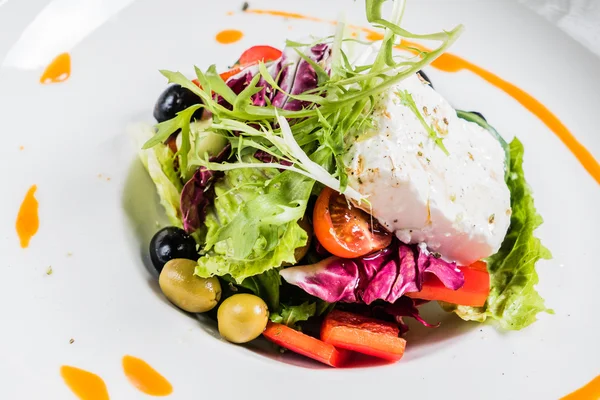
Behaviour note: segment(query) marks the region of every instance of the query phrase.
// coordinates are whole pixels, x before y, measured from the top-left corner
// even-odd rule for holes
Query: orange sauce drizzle
[[[154,396],[166,396],[171,394],[173,390],[172,386],[169,381],[160,374],[144,361],[138,358],[129,355],[125,355],[122,360],[122,364],[124,372],[131,384],[144,393]]]
[[[62,366],[60,370],[61,375],[65,383],[78,398],[82,400],[109,400],[109,396],[106,385],[102,379],[97,375],[85,370],[70,366]]]
[[[223,30],[218,33],[215,37],[215,38],[219,43],[224,44],[229,44],[234,43],[242,39],[244,33],[239,30],[231,29],[226,29],[228,30]]]
[[[64,82],[70,77],[71,71],[71,58],[69,53],[61,53],[48,65],[40,78],[40,83],[44,84]]]
[[[597,377],[581,388],[572,393],[565,396],[559,400],[595,400],[600,399],[600,374]]]
[[[488,71],[456,55],[449,53],[445,53],[430,65],[435,68],[445,72],[457,72],[463,70],[467,70],[475,74],[512,97],[544,123],[563,143],[595,180],[600,184],[600,164],[593,156],[575,137],[561,121],[546,107],[532,96],[511,83]],[[294,13],[271,10],[253,10],[245,10],[246,13],[275,16],[293,19],[298,19],[335,24],[337,22]],[[366,33],[366,40],[380,40],[384,38],[380,32],[367,28],[348,25],[352,28],[357,28]],[[428,49],[419,44],[406,41],[402,41],[403,46],[415,47],[414,53],[418,49],[426,51]],[[409,49],[402,47],[402,49],[412,51]]]
[[[35,194],[37,187],[36,185],[32,185],[27,192],[24,199],[21,204],[17,217],[16,224],[16,230],[20,240],[20,244],[21,248],[28,248],[30,240],[37,232],[39,227],[38,206],[39,205],[37,199],[35,198]]]

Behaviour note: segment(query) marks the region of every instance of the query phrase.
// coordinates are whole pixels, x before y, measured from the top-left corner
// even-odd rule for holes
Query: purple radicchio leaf
[[[277,82],[279,86],[284,92],[289,93],[293,85],[296,74],[296,70],[301,58],[299,54],[297,53],[295,48],[290,48],[286,47],[283,52],[281,57],[278,62],[280,66],[280,70],[278,82]],[[273,106],[277,108],[283,108],[287,99],[287,95],[282,92],[278,91],[273,94],[271,101]]]
[[[205,167],[201,165],[196,171],[190,180],[183,187],[180,200],[184,230],[189,233],[192,233],[199,229],[206,216],[208,206],[213,202],[214,196],[214,188],[211,186],[213,181],[223,174],[222,172],[209,170]],[[213,156],[209,158],[209,162],[221,162],[226,159],[229,153],[231,147],[229,143],[217,156]]]
[[[267,105],[267,98],[270,102],[275,94],[273,88],[261,75],[261,77],[257,84],[257,87],[262,87],[262,90],[256,94],[252,96],[253,105],[257,106],[262,107]],[[280,72],[282,68],[282,57],[277,60],[267,69],[271,77],[276,79]]]
[[[253,78],[258,72],[258,68],[254,66],[249,67],[244,69],[235,75],[229,78],[226,82],[227,86],[237,95],[241,93],[251,82]],[[215,94],[214,97],[218,104],[230,110],[232,109],[232,105],[227,102],[224,98],[219,95]]]
[[[464,276],[454,263],[450,263],[436,257],[430,253],[423,246],[409,246],[394,239],[391,245],[384,249],[367,256],[351,259],[344,259],[337,257],[330,257],[314,265],[285,268],[280,273],[288,283],[298,286],[310,294],[328,302],[358,302],[370,304],[378,300],[382,300],[388,303],[394,303],[406,293],[421,291],[425,273],[434,274],[447,287],[454,290],[459,289],[464,283]]]
[[[286,75],[282,80],[280,86],[283,91],[292,95],[298,95],[310,90],[317,88],[318,84],[317,74],[312,65],[307,61],[299,56],[295,49],[292,47],[297,65],[292,64],[287,66],[285,71]],[[298,111],[310,104],[310,103],[289,98],[286,94],[279,92],[273,100],[273,105],[284,110]],[[305,50],[306,57],[318,64],[325,64],[328,60],[331,52],[330,45],[322,43]],[[284,55],[288,54],[285,51]],[[293,77],[291,74],[293,70]]]
[[[359,266],[354,260],[335,257],[329,257],[315,264],[299,267],[294,267],[286,268],[280,271],[280,275],[289,283],[298,286],[308,293],[330,303],[339,302],[352,303],[361,302],[357,294],[357,285],[360,279]]]

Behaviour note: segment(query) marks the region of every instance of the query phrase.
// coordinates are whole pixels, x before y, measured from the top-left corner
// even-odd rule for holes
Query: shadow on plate
[[[154,293],[183,315],[197,319],[201,328],[209,335],[221,341],[216,322],[216,312],[198,315],[189,314],[172,305],[162,294],[157,281],[157,273],[149,259],[148,245],[155,232],[168,224],[152,182],[141,162],[136,159],[131,166],[126,179],[122,196],[122,203],[133,237],[131,245],[136,247],[141,261],[138,265],[146,271],[141,271],[146,277],[148,283]],[[444,312],[434,301],[420,307],[422,316],[430,323],[442,322],[439,328],[428,328],[407,317],[410,330],[405,337],[407,341],[407,349],[404,359],[408,361],[435,352],[435,347],[445,342],[451,342],[463,335],[476,328],[477,324],[464,322],[454,315]],[[268,358],[303,368],[316,369],[330,369],[328,367],[289,351],[282,353],[278,347],[262,338],[260,338],[240,348]],[[375,367],[390,364],[384,360],[357,354],[350,360],[349,367],[360,368]],[[425,347],[432,347],[430,351],[423,351]]]
[[[404,337],[407,341],[407,349],[404,358],[406,361],[423,357],[429,354],[434,354],[439,346],[447,346],[458,340],[463,336],[468,334],[481,325],[477,323],[464,321],[454,314],[443,311],[437,302],[430,302],[419,307],[420,313],[423,318],[430,323],[434,324],[439,323],[439,327],[428,327],[424,326],[417,321],[411,318],[405,318],[410,330]]]

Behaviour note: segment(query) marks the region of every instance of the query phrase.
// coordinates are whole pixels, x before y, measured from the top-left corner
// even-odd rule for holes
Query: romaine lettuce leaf
[[[445,303],[441,305],[448,311],[453,311],[464,320],[485,321],[488,317],[496,320],[504,330],[519,330],[535,322],[537,314],[544,311],[552,314],[552,310],[547,309],[543,299],[534,288],[539,279],[534,264],[540,259],[550,259],[551,255],[548,249],[543,246],[538,238],[534,236],[534,231],[543,221],[535,208],[531,190],[525,180],[522,164],[524,149],[522,144],[516,137],[510,144],[510,174],[507,181],[511,194],[511,204],[512,208],[511,225],[499,251],[487,260],[491,283],[490,294],[484,307],[457,306]]]
[[[170,222],[173,226],[182,227],[180,204],[180,195],[183,185],[174,165],[175,155],[168,146],[161,143],[147,149],[142,149],[141,144],[154,137],[155,131],[151,125],[140,124],[132,128],[132,135],[140,150],[138,152],[139,157],[154,183],[162,205]]]
[[[216,198],[206,217],[205,224],[207,228],[205,255],[199,259],[196,274],[202,277],[230,275],[239,285],[247,278],[281,266],[284,263],[295,263],[294,252],[296,248],[305,245],[308,238],[307,233],[296,222],[303,217],[314,182],[313,180],[291,171],[280,172],[275,169],[240,168],[227,171],[222,179],[214,184]],[[245,162],[260,162],[252,157],[248,157]]]

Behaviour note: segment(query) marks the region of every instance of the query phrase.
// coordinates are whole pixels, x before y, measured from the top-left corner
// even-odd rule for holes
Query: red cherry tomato
[[[361,209],[349,205],[345,197],[329,188],[325,188],[321,193],[316,203],[313,214],[313,225],[315,234],[321,245],[332,254],[344,258],[353,258],[362,256],[389,246],[392,240],[392,235],[381,227],[371,216]]]

